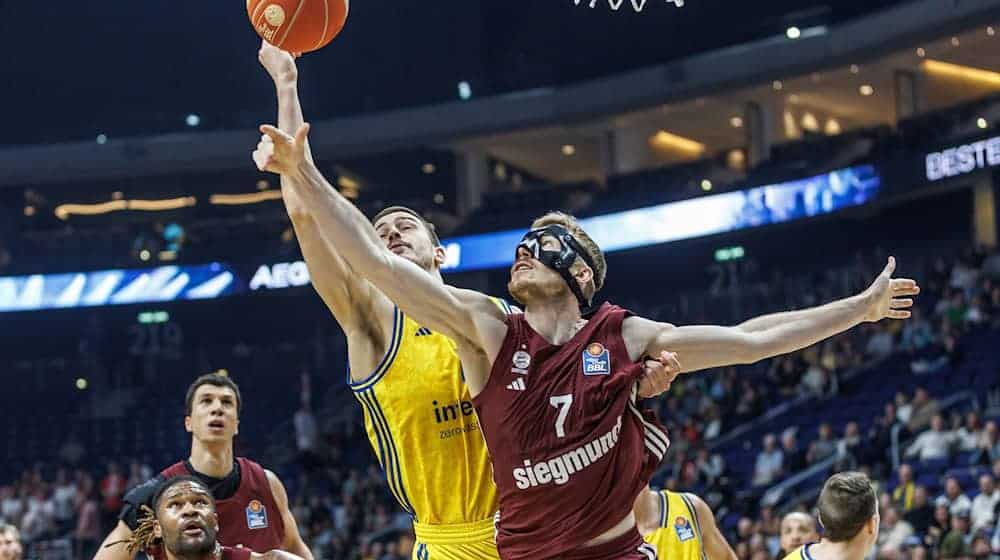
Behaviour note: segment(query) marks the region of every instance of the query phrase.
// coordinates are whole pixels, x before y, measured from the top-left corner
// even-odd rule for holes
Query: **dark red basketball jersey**
[[[222,554],[221,556],[222,560],[249,560],[252,554],[249,549],[241,548],[222,547]]]
[[[622,323],[628,311],[606,302],[568,343],[554,347],[530,327],[524,315],[510,315],[508,332],[484,390],[473,399],[490,453],[500,500],[497,540],[501,558],[505,560],[543,560],[581,549],[583,544],[615,526],[631,512],[635,498],[644,489],[669,444],[665,431],[653,417],[637,410],[637,382],[643,373],[643,365],[630,360],[622,334]]]
[[[240,545],[252,551],[261,553],[276,549],[281,549],[285,535],[285,529],[282,518],[269,484],[263,467],[249,459],[237,458],[241,476],[239,488],[231,498],[216,501],[216,509],[219,520],[219,528],[217,539],[221,545],[234,547]],[[183,461],[162,470],[161,475],[167,478],[193,474],[188,471]]]

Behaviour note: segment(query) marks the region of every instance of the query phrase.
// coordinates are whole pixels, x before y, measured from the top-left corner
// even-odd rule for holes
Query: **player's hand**
[[[887,318],[894,319],[908,319],[911,315],[910,309],[914,303],[911,297],[919,294],[920,289],[915,280],[904,278],[892,278],[896,265],[895,258],[890,256],[887,265],[869,288],[863,293],[866,302],[865,321],[874,322]]]
[[[297,66],[295,61],[296,55],[289,53],[278,48],[263,40],[258,55],[258,59],[261,64],[267,71],[276,84],[293,84],[297,82],[298,77]]]
[[[648,359],[645,363],[645,373],[639,381],[638,394],[640,398],[650,398],[668,391],[674,379],[681,373],[681,366],[675,353],[663,351],[658,359]]]
[[[293,137],[271,125],[263,125],[259,128],[262,133],[261,139],[252,155],[253,159],[259,170],[284,175],[292,174],[306,161],[305,154],[305,148],[310,127],[309,123],[304,123]]]

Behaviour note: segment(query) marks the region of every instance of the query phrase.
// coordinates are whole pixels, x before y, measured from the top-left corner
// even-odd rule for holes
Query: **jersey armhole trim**
[[[660,504],[660,518],[661,516],[660,525],[661,528],[668,528],[667,523],[669,511],[669,501],[665,490],[658,493]]]
[[[361,392],[370,388],[380,381],[391,367],[395,359],[402,341],[404,322],[402,312],[398,307],[394,307],[393,325],[391,338],[385,354],[379,364],[371,374],[362,380],[357,382],[352,382],[350,378],[350,371],[348,371],[348,385],[355,392]]]

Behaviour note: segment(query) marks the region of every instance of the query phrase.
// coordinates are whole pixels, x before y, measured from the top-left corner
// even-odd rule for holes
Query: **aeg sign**
[[[263,265],[258,268],[250,282],[249,287],[252,292],[262,289],[279,289],[292,287],[307,286],[310,282],[310,274],[304,261],[296,261],[291,263],[279,263],[271,265]]]

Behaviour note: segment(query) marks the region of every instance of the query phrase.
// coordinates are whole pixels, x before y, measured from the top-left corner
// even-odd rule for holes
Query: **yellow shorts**
[[[416,537],[412,556],[413,560],[499,560],[495,537],[494,521],[490,519],[473,523],[449,525],[424,525],[414,522],[414,530]]]

